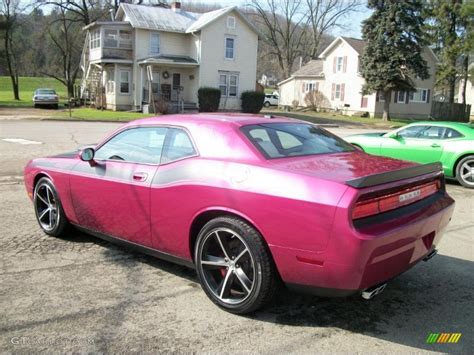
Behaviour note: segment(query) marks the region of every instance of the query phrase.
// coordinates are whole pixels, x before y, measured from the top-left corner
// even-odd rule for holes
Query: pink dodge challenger
[[[126,124],[100,143],[80,151],[32,160],[25,168],[25,187],[33,203],[38,223],[44,232],[53,236],[63,236],[71,225],[101,238],[132,247],[148,254],[196,268],[203,290],[214,303],[228,311],[242,314],[256,310],[270,300],[280,280],[289,287],[328,296],[344,296],[357,293],[368,299],[382,291],[388,281],[422,260],[427,260],[436,254],[436,246],[453,213],[454,201],[446,192],[442,169],[439,164],[418,165],[414,163],[369,155],[359,150],[322,128],[298,120],[237,114],[201,114],[197,115],[173,115],[136,121]]]

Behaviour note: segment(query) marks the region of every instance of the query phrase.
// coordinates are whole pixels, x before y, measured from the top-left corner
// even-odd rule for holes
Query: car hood
[[[419,165],[415,163],[390,158],[371,155],[358,151],[351,152],[315,155],[303,157],[284,158],[271,160],[270,163],[276,169],[313,176],[319,178],[339,182],[344,182],[366,176],[388,172]]]

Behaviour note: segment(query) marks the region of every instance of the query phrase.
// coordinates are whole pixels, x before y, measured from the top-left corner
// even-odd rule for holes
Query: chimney
[[[179,12],[181,9],[181,2],[175,1],[171,3],[171,10],[175,12]]]

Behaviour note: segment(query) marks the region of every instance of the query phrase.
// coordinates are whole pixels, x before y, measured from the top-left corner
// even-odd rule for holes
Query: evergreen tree
[[[424,20],[422,14],[422,0],[369,0],[367,6],[373,10],[373,14],[363,22],[362,37],[368,42],[365,51],[361,58],[361,73],[366,82],[363,88],[363,94],[378,93],[383,93],[384,99],[383,120],[390,120],[389,108],[392,91],[416,91],[413,79],[417,77],[423,79],[429,78],[427,62],[422,58],[422,51],[425,44],[424,33]]]
[[[454,103],[454,99],[457,79],[463,71],[467,71],[467,67],[469,51],[468,45],[469,25],[472,29],[472,13],[469,17],[469,8],[467,2],[463,5],[463,0],[430,0],[428,8],[431,19],[431,31],[434,38],[435,45],[438,47],[437,51],[440,61],[437,72],[437,86],[447,88],[447,92],[448,102]]]

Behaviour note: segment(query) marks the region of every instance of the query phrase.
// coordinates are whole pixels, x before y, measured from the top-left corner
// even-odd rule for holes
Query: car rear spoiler
[[[405,179],[427,174],[436,173],[442,173],[442,167],[441,163],[437,162],[423,165],[419,165],[394,171],[387,172],[378,174],[370,175],[346,181],[346,184],[355,188],[364,188]]]

